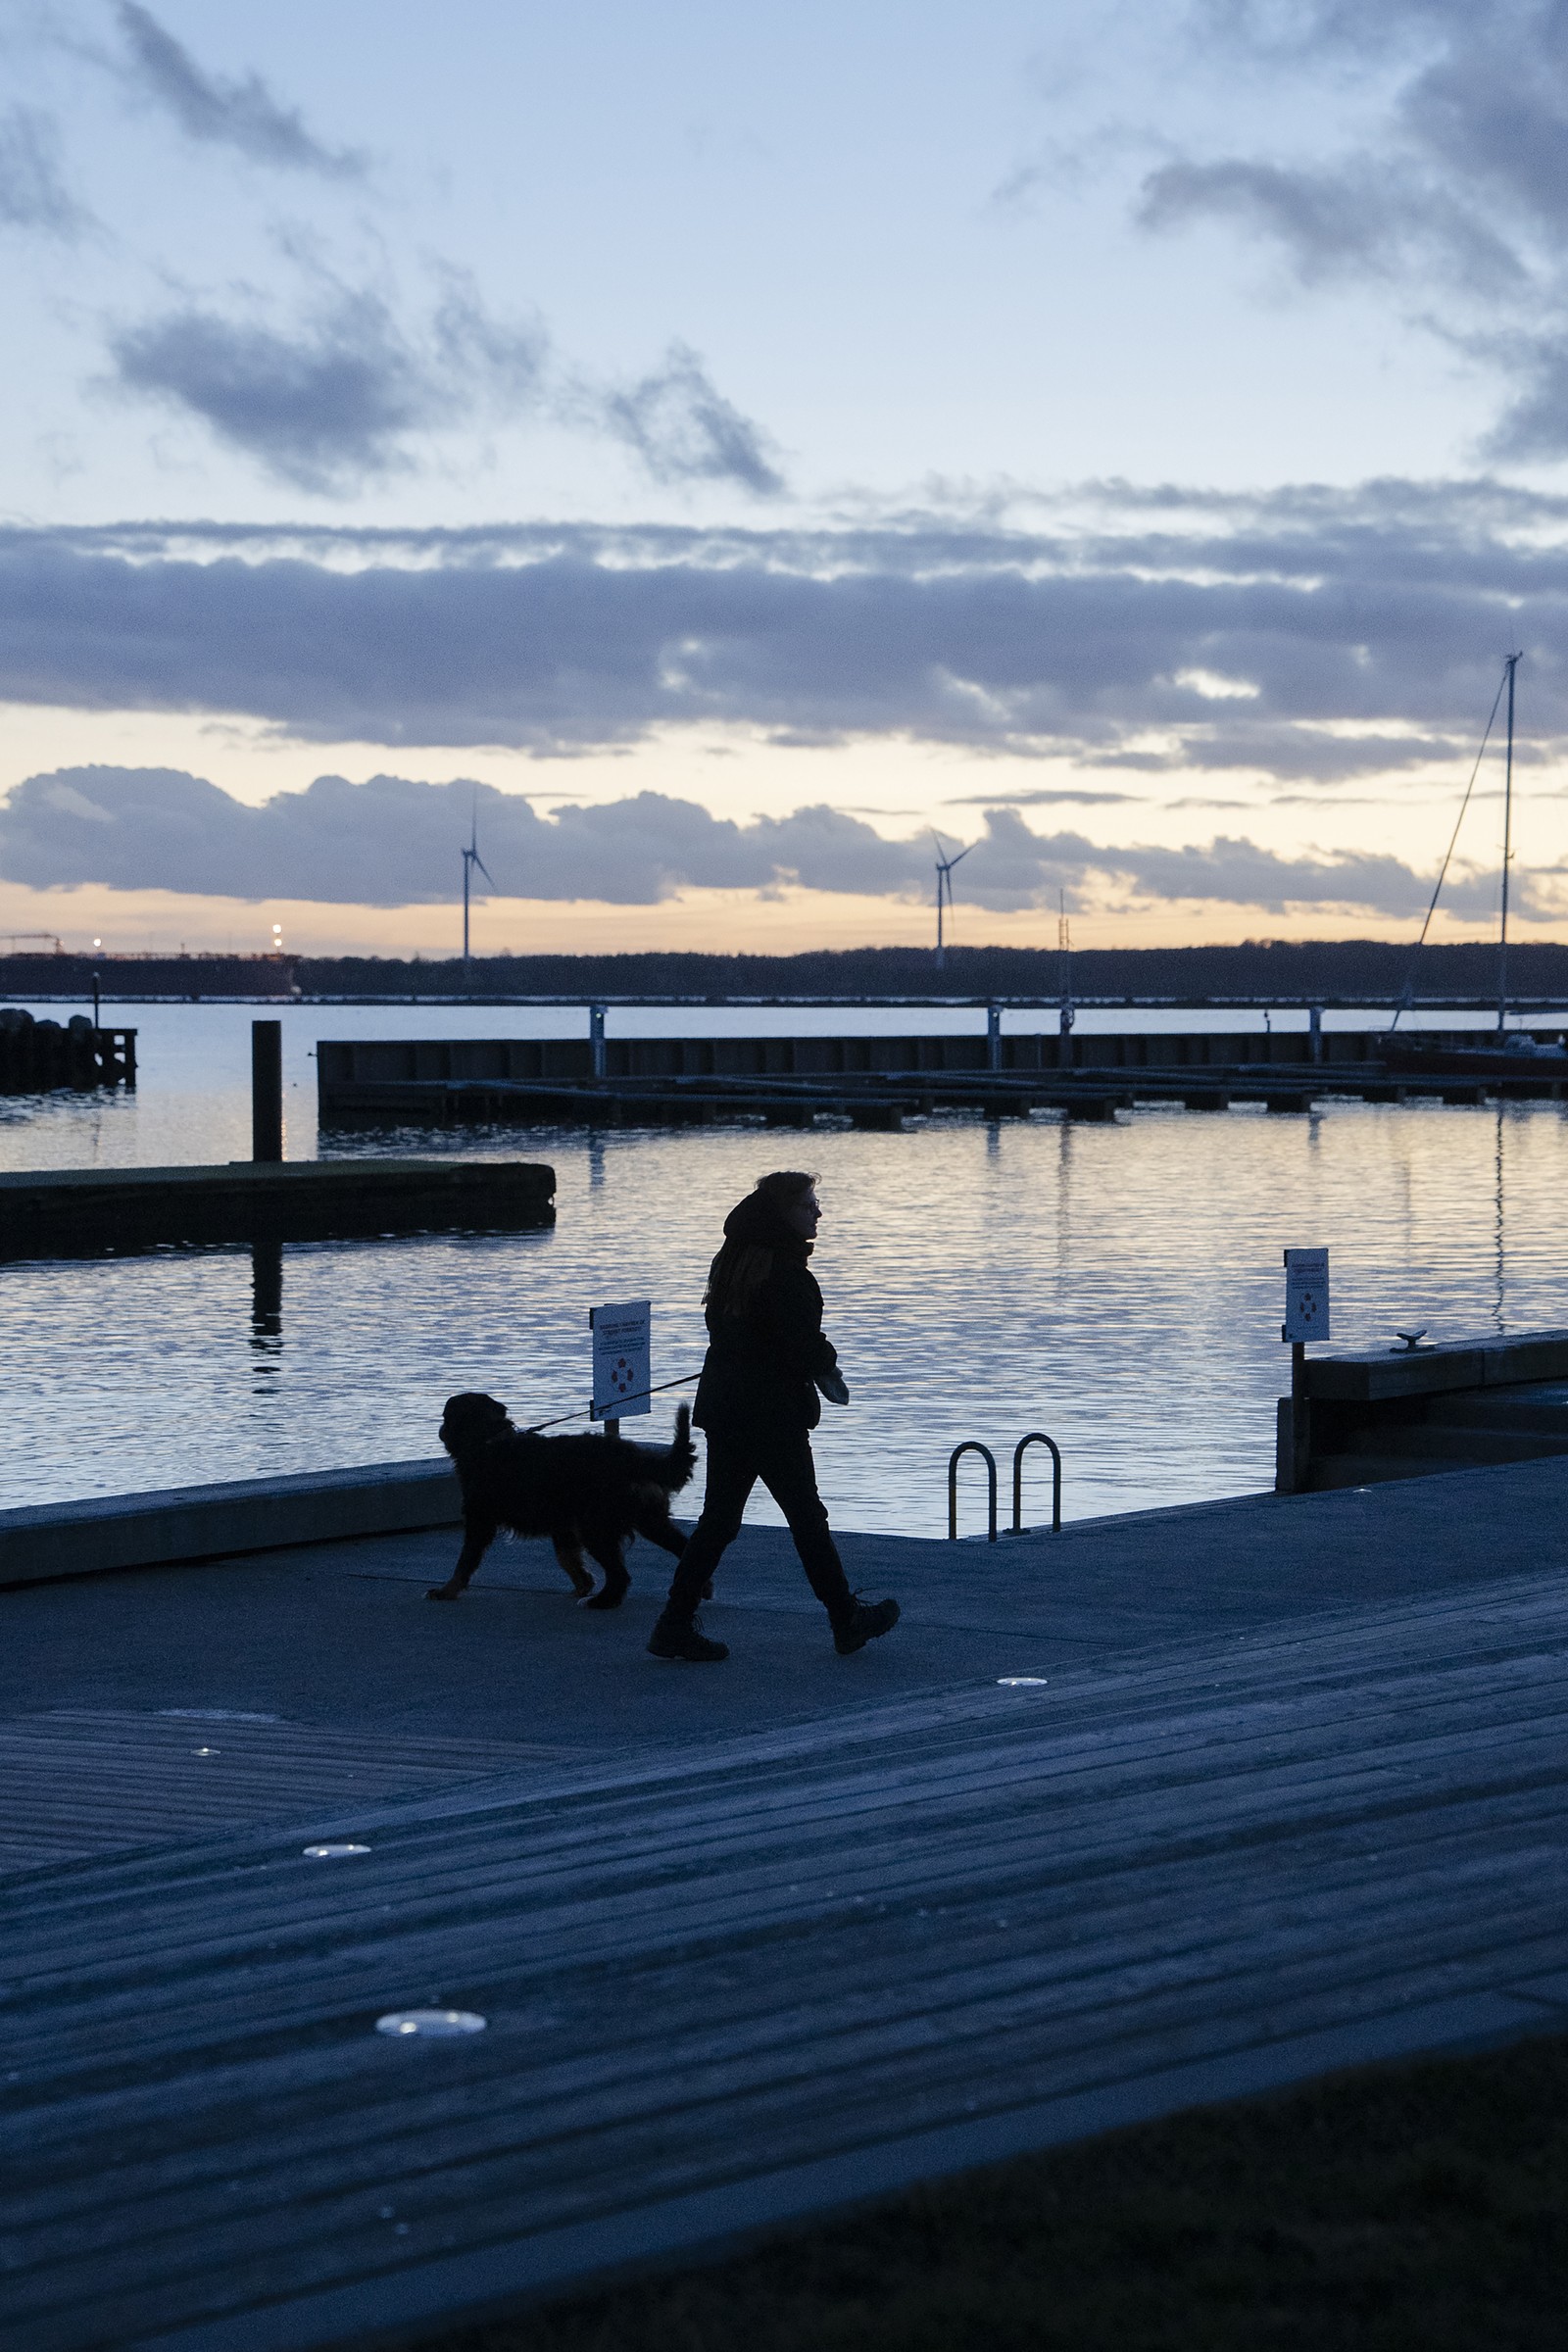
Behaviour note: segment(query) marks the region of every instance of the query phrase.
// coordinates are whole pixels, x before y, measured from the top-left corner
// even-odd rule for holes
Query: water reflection
[[[281,1368],[282,1329],[283,1250],[280,1240],[259,1239],[251,1244],[251,1347],[256,1371],[273,1375]],[[261,1394],[270,1390],[270,1380],[263,1383]]]
[[[1504,1147],[1505,1109],[1499,1101],[1495,1116],[1494,1187],[1494,1249],[1495,1290],[1494,1315],[1496,1330],[1501,1333],[1504,1327],[1505,1255],[1504,1209]]]
[[[933,1535],[946,1527],[946,1458],[959,1438],[978,1437],[1000,1452],[1037,1427],[1064,1447],[1066,1517],[1263,1489],[1272,1479],[1273,1404],[1287,1371],[1279,1341],[1283,1246],[1326,1243],[1333,1252],[1336,1347],[1379,1348],[1415,1321],[1440,1339],[1565,1323],[1559,1228],[1568,1165],[1568,1124],[1555,1108],[1333,1104],[1310,1120],[1142,1110],[1114,1125],[933,1119],[905,1134],[820,1129],[797,1140],[822,1177],[826,1216],[815,1261],[856,1403],[824,1421],[818,1449],[824,1489],[839,1524]],[[282,1250],[158,1252],[144,1258],[0,1267],[7,1335],[5,1492],[12,1502],[433,1454],[443,1397],[459,1389],[488,1389],[527,1422],[573,1408],[589,1394],[586,1308],[605,1298],[653,1299],[656,1378],[683,1372],[701,1355],[703,1281],[724,1214],[782,1145],[754,1126],[662,1132],[500,1129],[442,1137],[442,1151],[547,1160],[557,1168],[559,1222],[552,1232],[288,1246],[287,1382],[283,1381]],[[667,1431],[674,1404],[662,1399],[645,1434]]]

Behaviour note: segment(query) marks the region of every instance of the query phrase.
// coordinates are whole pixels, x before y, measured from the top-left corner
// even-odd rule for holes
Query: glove
[[[847,1385],[837,1369],[815,1375],[815,1385],[823,1396],[829,1401],[839,1405],[845,1405],[849,1402],[850,1395]]]

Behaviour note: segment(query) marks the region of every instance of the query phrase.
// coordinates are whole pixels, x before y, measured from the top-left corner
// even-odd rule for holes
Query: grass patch
[[[1544,2037],[1481,2056],[1362,2069],[1265,2099],[1202,2110],[967,2175],[770,2241],[737,2259],[416,2338],[419,2352],[1561,2352],[1568,2343],[1568,2035]]]

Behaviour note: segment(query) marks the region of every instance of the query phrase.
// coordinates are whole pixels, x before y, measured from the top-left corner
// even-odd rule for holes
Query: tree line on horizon
[[[449,958],[300,956],[14,954],[0,956],[0,991],[15,997],[90,994],[95,970],[109,993],[204,996],[512,996],[901,995],[914,997],[1058,997],[1064,980],[1073,997],[1272,998],[1298,1001],[1359,996],[1396,1001],[1409,983],[1417,997],[1448,993],[1485,997],[1497,986],[1497,949],[1488,942],[1427,946],[1416,958],[1408,942],[1350,941],[1249,942],[1229,946],[1075,950],[1066,965],[1055,949],[954,947],[939,968],[930,950],[906,947],[813,951],[795,955],[731,955],[654,951],[610,955],[514,955]],[[1509,948],[1509,993],[1527,997],[1568,996],[1568,944],[1530,942]]]

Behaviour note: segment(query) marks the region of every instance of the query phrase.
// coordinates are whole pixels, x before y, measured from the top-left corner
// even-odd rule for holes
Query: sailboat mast
[[[1506,657],[1507,684],[1507,724],[1505,769],[1505,788],[1498,978],[1497,1035],[1500,1042],[1504,1035],[1507,1001],[1507,935],[1511,848],[1511,802],[1515,703],[1515,674],[1519,654]]]

